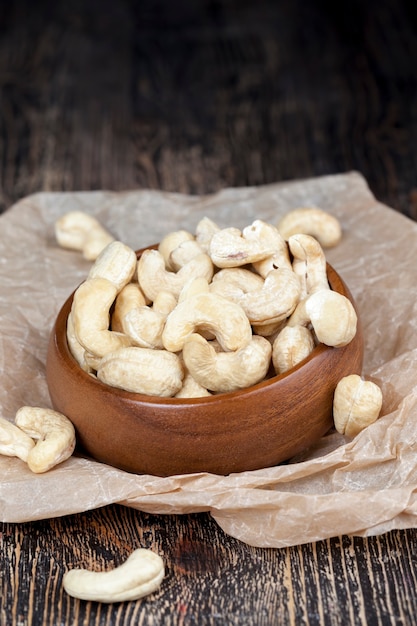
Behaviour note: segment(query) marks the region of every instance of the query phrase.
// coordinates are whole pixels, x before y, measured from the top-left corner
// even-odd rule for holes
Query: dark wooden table
[[[412,7],[399,0],[353,1],[344,5],[324,0],[138,0],[73,0],[67,3],[17,0],[0,6],[0,204],[3,211],[21,197],[36,191],[152,188],[190,193],[210,193],[226,186],[254,185],[352,170],[361,171],[378,199],[417,220],[417,22]],[[3,523],[1,538],[0,625],[13,625],[223,625],[411,625],[417,623],[417,531],[409,529],[370,538],[341,536],[313,544],[304,544],[286,549],[255,549],[225,535],[208,515],[154,516],[119,506],[67,517],[22,524]],[[168,571],[160,592],[153,601],[107,605],[75,601],[62,592],[62,575],[73,563],[105,568],[121,561],[138,546],[151,547],[164,555]]]

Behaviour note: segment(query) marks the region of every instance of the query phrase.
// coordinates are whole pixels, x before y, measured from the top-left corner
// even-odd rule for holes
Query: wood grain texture
[[[172,0],[119,0],[75,0],[70,3],[17,0],[0,4],[0,209],[4,210],[21,197],[34,192],[52,190],[154,188],[190,193],[208,193],[230,185],[253,185],[356,169],[362,173],[379,199],[405,214],[417,219],[417,117],[417,23],[408,3],[389,0],[352,1],[345,6],[326,0]],[[239,625],[262,626],[298,625],[412,626],[417,614],[417,533],[413,530],[395,530],[376,538],[341,537],[281,550],[255,549],[225,535],[208,515],[154,516],[116,505],[78,515],[31,523],[2,525],[0,563],[0,626],[115,625]],[[62,576],[69,567],[109,568],[121,562],[135,547],[153,547],[166,559],[167,575],[159,593],[140,602],[106,606],[72,600],[62,590]]]

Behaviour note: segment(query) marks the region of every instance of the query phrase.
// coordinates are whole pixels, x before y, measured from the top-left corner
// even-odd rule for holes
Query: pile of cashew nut
[[[186,230],[173,231],[164,237],[157,248],[146,249],[138,261],[133,250],[98,227],[96,236],[91,218],[77,222],[79,211],[57,221],[57,239],[60,244],[83,251],[86,242],[97,241],[95,260],[86,279],[75,292],[67,329],[67,339],[71,353],[83,369],[106,384],[144,395],[182,398],[201,397],[249,387],[271,376],[288,371],[307,357],[319,342],[335,347],[347,345],[356,334],[357,318],[353,305],[345,296],[331,290],[327,278],[325,248],[337,245],[342,237],[341,225],[335,217],[317,207],[301,207],[286,214],[276,226],[258,219],[242,230],[233,227],[221,228],[206,216],[198,223],[194,234]],[[340,409],[343,385],[342,380],[335,398],[335,426],[342,433],[349,434],[352,430],[345,425],[354,419],[356,407],[370,406],[369,395],[353,393],[347,418],[345,391],[344,409]],[[379,413],[374,402],[363,423],[374,421]],[[365,390],[377,386],[366,380]],[[381,397],[378,387],[374,394]]]
[[[221,228],[210,219],[204,217],[197,225],[195,235],[183,229],[167,234],[156,249],[146,249],[137,261],[135,251],[116,239],[106,246],[96,259],[86,279],[75,292],[67,330],[67,338],[71,353],[83,369],[106,384],[132,392],[163,397],[200,397],[250,387],[269,376],[286,372],[308,355],[318,342],[337,347],[347,345],[356,334],[357,319],[354,307],[346,297],[331,290],[327,279],[326,260],[320,237],[329,245],[328,229],[335,231],[335,218],[310,208],[315,236],[299,232],[284,238],[278,227],[258,219],[242,230],[235,228]],[[296,230],[300,230],[300,216],[295,212]],[[291,224],[287,216],[284,233],[289,233]],[[340,229],[333,237],[333,245],[340,236]]]

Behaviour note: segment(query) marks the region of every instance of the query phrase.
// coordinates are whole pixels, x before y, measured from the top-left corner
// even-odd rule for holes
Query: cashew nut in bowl
[[[213,333],[224,350],[233,351],[245,346],[250,342],[252,335],[251,325],[242,307],[232,301],[212,293],[200,293],[179,303],[173,311],[168,315],[162,336],[162,340],[166,350],[173,352],[179,352],[183,348],[186,338],[196,330],[209,331]]]
[[[131,392],[154,396],[167,397],[175,395],[181,388],[184,375],[182,362],[178,355],[164,350],[158,350],[131,346],[117,350],[104,356],[98,365],[97,378],[104,383]]]
[[[109,330],[110,318],[110,310],[117,294],[117,287],[107,279],[98,277],[88,279],[78,287],[74,294],[71,312],[73,326],[75,334],[80,344],[92,355],[100,357],[121,347],[131,345],[131,339],[125,334]]]
[[[118,292],[126,285],[130,282],[136,270],[137,262],[136,254],[131,248],[119,241],[112,241],[100,254],[91,268],[87,278],[87,280],[94,278],[104,278],[116,286]]]
[[[112,570],[101,572],[90,571],[85,569],[76,569],[70,570],[64,574],[63,581],[64,590],[73,597],[84,600],[108,603],[138,600],[156,591],[160,586],[165,575],[164,563],[161,557],[149,549],[139,548],[132,552],[125,562]]]
[[[244,228],[243,231],[233,227],[222,229],[215,233],[212,237],[210,242],[209,253],[212,260],[215,265],[220,268],[235,267],[257,262],[272,256],[277,251],[276,236],[276,228],[260,220],[256,220],[249,226]]]
[[[186,264],[177,272],[171,272],[166,269],[164,259],[158,250],[146,249],[142,254],[137,264],[137,272],[139,285],[148,298],[153,302],[160,290],[172,292],[177,298],[185,283],[192,277],[203,277],[210,281],[213,275],[214,269],[213,264],[209,256],[205,253],[197,255]]]
[[[281,374],[291,369],[305,358],[311,353],[315,346],[314,338],[312,332],[305,326],[298,325],[293,327],[289,326],[285,326],[278,334],[272,344],[272,363],[277,374]]]
[[[326,248],[335,246],[340,242],[342,235],[342,231],[340,223],[337,218],[320,208],[316,207],[299,207],[286,214],[279,222],[277,226],[279,233],[286,239],[293,235],[301,233],[311,235],[317,239],[322,246]]]
[[[318,341],[329,346],[340,347],[347,345],[352,340],[356,333],[357,327],[357,317],[356,312],[350,300],[345,296],[329,289],[318,291],[299,302],[295,310],[286,323],[290,326],[302,325],[307,326],[311,323],[313,329]]]
[[[277,322],[287,318],[295,310],[300,298],[300,284],[298,279],[294,272],[286,268],[271,270],[265,279],[261,290],[248,292],[244,294],[238,299],[238,303],[242,306],[250,322],[254,324]]]
[[[264,280],[259,274],[242,267],[231,267],[222,269],[215,273],[210,284],[210,291],[231,299],[238,302],[241,296],[245,293],[253,291],[258,291],[262,289],[264,285]]]
[[[127,313],[133,309],[146,305],[147,301],[137,282],[131,282],[126,285],[123,288],[117,295],[114,303],[113,312],[111,316],[111,330],[118,332],[125,332],[123,321]]]
[[[0,417],[0,454],[7,456],[15,456],[26,462],[30,451],[36,445],[33,439],[16,425],[4,418]]]
[[[171,271],[175,271],[175,267],[170,264],[171,253],[180,245],[184,242],[189,241],[195,240],[194,235],[188,231],[184,230],[177,230],[169,233],[163,238],[159,244],[157,249],[159,253],[160,253],[164,260],[166,269]]]
[[[55,236],[59,245],[65,248],[81,251],[84,257],[88,260],[94,261],[105,247],[114,240],[114,237],[99,223],[97,219],[90,215],[81,211],[70,211],[64,215],[55,222]]]
[[[349,437],[353,437],[378,419],[382,406],[383,398],[381,389],[374,382],[364,379],[358,375],[354,374],[343,377],[336,386],[333,404],[333,412],[335,427],[337,431]]]
[[[211,396],[212,394],[204,387],[197,382],[192,376],[189,372],[186,372],[184,377],[182,386],[180,390],[175,396],[177,398],[194,398]]]
[[[325,254],[318,240],[309,235],[301,234],[292,235],[288,240],[288,245],[294,258],[292,266],[294,271],[300,278],[303,293],[309,295],[322,289],[330,289],[327,276],[327,266]]]
[[[15,422],[17,426],[36,441],[35,446],[28,452],[27,463],[32,472],[43,473],[69,458],[74,451],[76,443],[75,430],[70,420],[64,415],[51,409],[39,407],[23,406],[16,413]]]
[[[195,257],[205,252],[196,240],[189,240],[182,243],[175,248],[171,253],[169,259],[169,266],[173,268],[174,271],[179,271],[182,267],[188,263]]]
[[[183,349],[183,357],[185,365],[195,380],[203,387],[215,392],[228,392],[254,385],[264,379],[269,369],[272,348],[270,342],[263,337],[254,335],[249,344],[233,352],[218,352],[201,335],[194,333],[186,339]]]
[[[68,317],[67,324],[67,330],[66,334],[68,346],[71,353],[74,358],[83,370],[90,374],[92,368],[85,358],[87,353],[83,345],[79,342],[74,329],[73,319],[71,313],[70,313]]]
[[[204,252],[208,253],[209,251],[210,243],[213,235],[221,229],[215,222],[206,216],[199,221],[196,227],[196,232],[195,236],[196,240],[202,248]]]

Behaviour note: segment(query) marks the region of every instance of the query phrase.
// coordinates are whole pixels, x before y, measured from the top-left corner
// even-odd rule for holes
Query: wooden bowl
[[[222,475],[273,466],[285,461],[313,444],[333,426],[332,405],[335,386],[342,377],[353,373],[361,374],[363,357],[363,339],[360,323],[354,339],[346,347],[334,348],[319,344],[304,361],[287,373],[269,379],[246,389],[197,399],[183,399],[151,397],[124,391],[104,384],[82,370],[69,352],[66,337],[66,325],[73,298],[73,293],[64,304],[58,315],[50,337],[47,359],[46,377],[53,406],[68,417],[75,425],[79,448],[97,460],[130,472],[162,476],[200,472],[208,472]],[[354,303],[347,286],[332,267],[328,265],[328,278],[332,289],[346,296]]]

